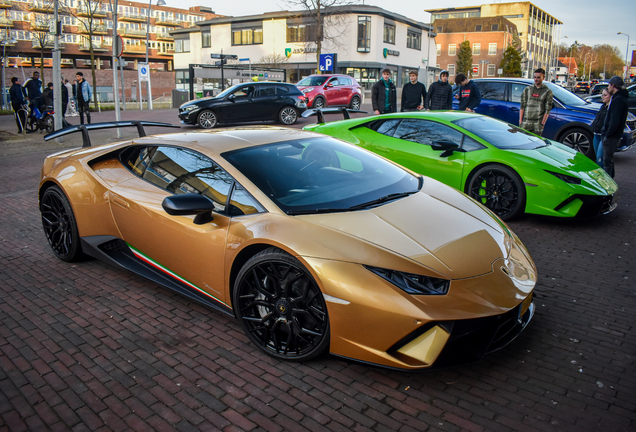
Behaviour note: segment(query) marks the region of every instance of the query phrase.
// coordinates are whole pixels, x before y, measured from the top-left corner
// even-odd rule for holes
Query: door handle
[[[514,107],[510,107],[509,110],[512,111],[517,112],[521,109]]]
[[[113,204],[115,204],[126,209],[128,209],[130,208],[130,204],[128,202],[121,198],[115,195],[112,195],[112,200]]]

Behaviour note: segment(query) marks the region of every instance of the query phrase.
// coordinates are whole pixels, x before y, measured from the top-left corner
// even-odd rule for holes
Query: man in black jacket
[[[382,78],[372,86],[372,107],[375,114],[384,114],[397,112],[397,93],[395,84],[390,80],[391,72],[388,68],[382,69]]]
[[[42,83],[42,82],[39,78],[39,72],[34,71],[31,78],[27,79],[23,86],[26,91],[27,98],[32,105],[41,110]]]
[[[613,157],[622,137],[628,113],[628,99],[629,95],[626,89],[623,88],[624,82],[619,76],[614,76],[609,81],[607,89],[612,96],[609,104],[602,131],[603,155],[603,159],[604,169],[611,177],[615,176]]]
[[[452,110],[452,86],[448,83],[449,73],[445,69],[440,72],[439,80],[431,84],[426,97],[425,108],[432,110]]]
[[[426,101],[426,89],[424,85],[418,81],[418,74],[417,70],[411,70],[409,73],[410,82],[405,84],[403,87],[401,102],[401,112],[417,111],[422,110],[424,106],[424,102]]]
[[[10,101],[11,99],[11,104],[16,116],[16,124],[18,128],[18,133],[23,133],[26,123],[26,111],[24,107],[26,104],[25,98],[24,91],[23,87],[19,83],[18,77],[12,77],[11,80],[12,85],[9,91]]]
[[[459,97],[459,111],[475,112],[475,110],[479,105],[481,101],[481,97],[480,92],[474,82],[468,78],[462,72],[456,76],[455,83],[460,86]]]

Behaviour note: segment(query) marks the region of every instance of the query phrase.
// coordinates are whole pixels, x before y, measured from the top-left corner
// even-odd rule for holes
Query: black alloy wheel
[[[356,95],[352,97],[350,105],[350,108],[354,110],[359,110],[361,106],[361,101],[360,97]]]
[[[316,97],[314,100],[312,108],[317,109],[326,107],[326,102],[324,98],[322,97]]]
[[[197,119],[197,122],[201,128],[207,129],[211,129],[216,126],[218,121],[217,117],[213,111],[209,110],[205,110],[200,112]]]
[[[585,130],[581,128],[574,128],[565,132],[561,137],[560,141],[564,144],[584,154],[585,155],[589,155],[592,141],[592,137],[590,133]]]
[[[288,254],[276,248],[269,248],[253,256],[244,266],[238,274],[233,295],[233,305],[236,315],[249,339],[267,354],[280,359],[300,361],[308,360],[320,355],[327,349],[330,338],[329,322],[326,304],[321,291],[309,273],[300,262]]]
[[[69,262],[78,261],[85,257],[81,248],[77,224],[71,206],[63,192],[56,186],[52,186],[47,189],[42,196],[40,203],[40,207],[42,223],[45,235],[54,254],[60,259]]]
[[[487,207],[503,220],[510,220],[524,210],[526,197],[525,188],[518,174],[513,170],[505,166],[491,164],[480,168],[471,178],[468,185],[466,193],[474,199]]]

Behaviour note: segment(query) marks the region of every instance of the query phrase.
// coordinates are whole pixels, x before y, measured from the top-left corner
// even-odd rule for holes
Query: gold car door
[[[224,258],[227,233],[231,218],[221,214],[225,209],[227,195],[234,180],[210,159],[203,155],[183,148],[154,146],[140,149],[125,162],[134,173],[134,177],[113,187],[109,192],[112,212],[122,237],[133,249],[135,255],[166,275],[202,292],[229,306],[230,300],[225,298],[224,282]],[[194,216],[172,216],[167,214],[161,206],[165,197],[184,193],[199,193],[213,200],[216,210],[212,222],[198,225],[193,222]]]

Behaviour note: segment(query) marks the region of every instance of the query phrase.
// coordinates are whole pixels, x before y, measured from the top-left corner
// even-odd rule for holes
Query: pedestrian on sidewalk
[[[595,153],[596,161],[599,166],[603,167],[603,153],[602,136],[601,134],[607,112],[610,96],[609,92],[606,87],[601,94],[601,99],[603,104],[601,108],[597,113],[592,123],[592,127],[594,135],[593,140],[593,146]]]
[[[391,80],[391,73],[390,69],[386,68],[382,70],[382,78],[375,83],[372,88],[372,107],[376,115],[397,112],[397,93],[395,84]]]
[[[90,108],[89,106],[92,96],[92,89],[88,82],[84,80],[82,72],[77,72],[76,76],[77,80],[76,88],[74,93],[75,93],[78,103],[78,109],[80,117],[80,124],[84,124],[84,113],[86,113],[87,123],[90,124],[91,122]]]
[[[452,110],[452,87],[448,82],[449,72],[443,69],[440,73],[438,81],[432,83],[429,87],[425,104],[425,109],[432,110]]]
[[[475,110],[479,105],[481,101],[481,97],[480,92],[475,83],[464,74],[462,73],[456,75],[455,83],[460,86],[459,95],[459,111],[475,112]]]
[[[15,113],[16,120],[16,124],[18,128],[18,133],[23,133],[25,129],[26,123],[26,97],[24,92],[24,88],[20,85],[18,77],[12,77],[11,80],[12,85],[9,91],[10,98],[12,107]]]
[[[629,95],[626,89],[623,88],[624,84],[622,78],[618,76],[614,76],[610,80],[607,88],[611,96],[602,131],[603,153],[603,168],[613,179],[615,175],[615,171],[613,159],[615,152],[619,145],[624,130],[628,112],[628,99]]]
[[[423,110],[426,99],[426,89],[424,85],[418,81],[418,70],[411,70],[409,73],[410,82],[406,83],[403,87],[401,102],[401,112],[418,111]]]

